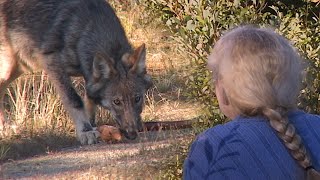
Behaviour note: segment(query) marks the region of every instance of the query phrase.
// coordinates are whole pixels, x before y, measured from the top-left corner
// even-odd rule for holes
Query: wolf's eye
[[[135,98],[135,102],[138,103],[141,99],[141,98],[138,94]]]
[[[113,99],[113,103],[116,105],[120,105],[120,100],[119,99],[115,99],[114,101]]]

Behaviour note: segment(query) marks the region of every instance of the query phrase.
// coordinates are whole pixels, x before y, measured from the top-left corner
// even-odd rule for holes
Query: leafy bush
[[[311,4],[306,2],[302,3],[300,1],[299,5],[287,4],[282,4],[278,7],[274,6],[271,7],[276,14],[273,16],[277,18],[277,31],[281,34],[285,36],[292,41],[295,47],[297,47],[300,52],[302,57],[306,58],[306,76],[304,80],[304,87],[300,95],[300,99],[299,106],[309,112],[314,113],[320,114],[320,55],[320,12],[320,8],[319,3],[315,7],[315,3]],[[283,7],[289,7],[286,9]],[[286,14],[282,13],[286,11]]]
[[[182,44],[181,52],[190,54],[191,65],[189,77],[187,81],[189,97],[195,98],[204,105],[202,122],[205,128],[216,124],[224,122],[224,117],[219,113],[217,100],[213,92],[212,86],[210,82],[211,74],[206,67],[207,58],[212,46],[225,31],[242,24],[256,24],[262,26],[274,28],[278,32],[291,40],[305,58],[308,66],[304,83],[304,88],[301,92],[299,106],[309,112],[320,113],[319,94],[319,81],[320,77],[319,68],[319,56],[320,52],[319,41],[320,37],[319,32],[319,15],[320,7],[319,9],[318,4],[304,1],[277,1],[273,0],[265,1],[233,1],[223,0],[219,1],[209,0],[194,0],[190,1],[184,0],[153,0],[142,2],[154,13],[161,17],[168,27],[175,35],[176,40]]]

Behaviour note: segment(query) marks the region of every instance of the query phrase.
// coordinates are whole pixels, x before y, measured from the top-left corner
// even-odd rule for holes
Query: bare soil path
[[[0,179],[161,179],[160,175],[161,169],[165,169],[165,163],[169,161],[177,155],[184,141],[188,141],[191,135],[190,129],[183,130],[152,132],[141,133],[140,138],[134,141],[130,141],[115,144],[101,143],[95,145],[71,147],[57,152],[16,161],[9,161],[1,165],[0,172]]]

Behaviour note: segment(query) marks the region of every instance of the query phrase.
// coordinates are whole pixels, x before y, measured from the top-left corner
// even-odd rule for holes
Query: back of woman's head
[[[295,128],[290,124],[287,118],[287,112],[295,108],[298,95],[300,90],[301,79],[301,63],[300,56],[285,38],[268,29],[257,28],[250,26],[243,26],[232,30],[224,35],[215,45],[212,53],[209,58],[208,65],[213,72],[213,78],[222,85],[224,93],[229,104],[238,115],[247,116],[265,115],[268,118],[271,126],[276,130],[278,135],[283,141],[285,145],[289,150],[291,154],[303,168],[312,169],[307,173],[312,174],[316,173],[312,167],[311,161],[309,157],[306,153],[306,149],[302,144],[300,136],[295,132]],[[308,179],[312,176],[308,175]]]
[[[270,30],[264,29],[260,29],[248,26],[245,26],[234,29],[221,38],[215,46],[212,54],[209,59],[209,67],[213,68],[214,74],[214,78],[218,78],[224,85],[225,92],[228,96],[230,103],[237,109],[240,114],[249,116],[254,115],[260,111],[262,107],[268,107],[273,108],[282,107],[287,109],[291,109],[295,107],[298,94],[300,89],[301,75],[301,69],[299,56],[290,45],[286,39]]]

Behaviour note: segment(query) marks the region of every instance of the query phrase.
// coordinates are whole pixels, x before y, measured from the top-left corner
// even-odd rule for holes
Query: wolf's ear
[[[131,69],[129,70],[131,71],[138,74],[142,75],[144,79],[144,83],[146,87],[146,89],[148,89],[153,86],[153,82],[151,76],[147,74],[146,69],[146,50],[144,42],[140,47],[138,47],[130,57],[133,65]]]
[[[130,72],[140,74],[146,74],[146,62],[145,64],[146,58],[146,50],[144,42],[143,44],[134,51],[133,54],[130,55],[129,59],[132,64],[132,66],[130,70]]]
[[[144,76],[144,82],[146,89],[148,89],[152,87],[153,85],[152,77],[150,75],[146,74]]]
[[[97,53],[94,58],[93,63],[93,71],[92,69],[94,79],[97,80],[98,80],[102,78],[107,79],[109,79],[111,75],[116,73],[116,71],[113,65],[114,65],[114,62],[112,58],[110,58],[106,55],[101,53]]]

